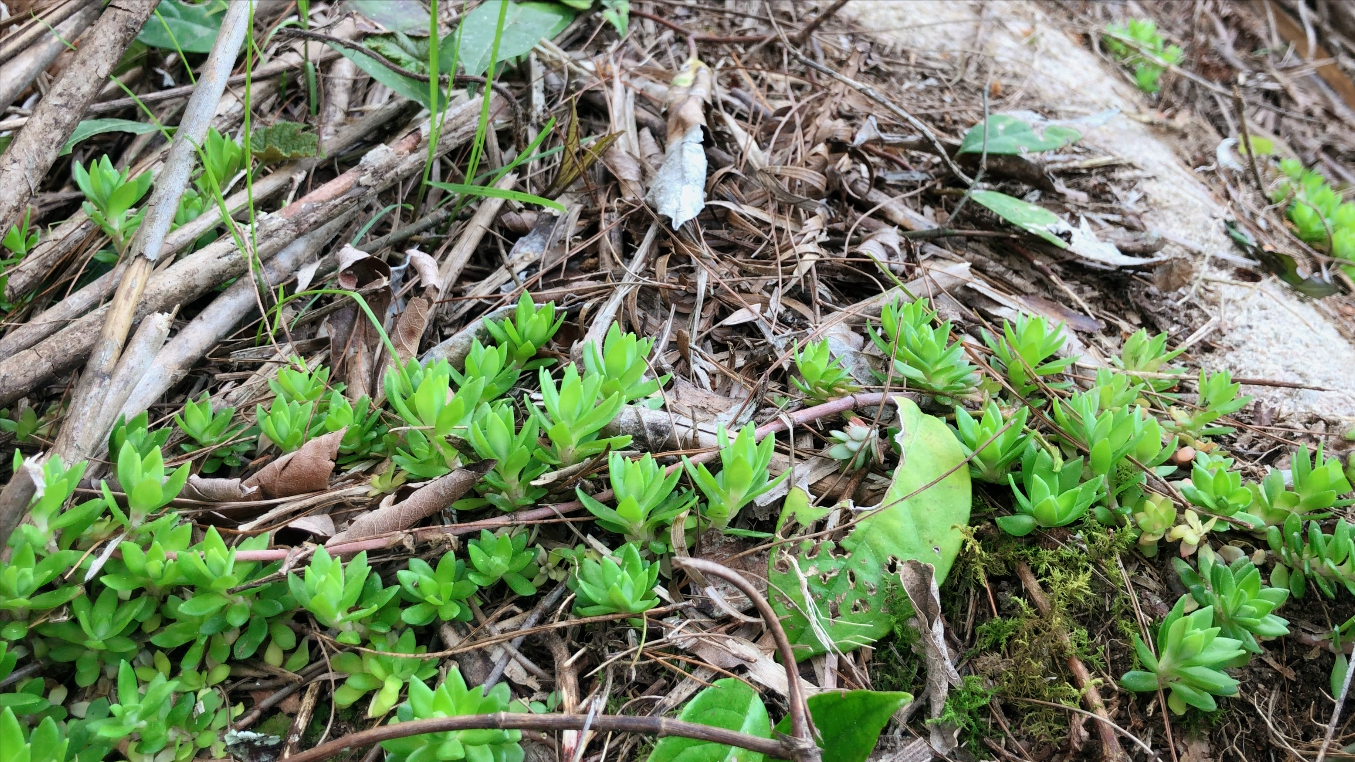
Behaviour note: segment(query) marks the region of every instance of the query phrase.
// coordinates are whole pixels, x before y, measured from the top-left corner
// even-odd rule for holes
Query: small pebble
[[[1185,446],[1178,449],[1173,456],[1173,462],[1179,466],[1183,466],[1192,462],[1195,456],[1196,452],[1194,448],[1189,446]]]

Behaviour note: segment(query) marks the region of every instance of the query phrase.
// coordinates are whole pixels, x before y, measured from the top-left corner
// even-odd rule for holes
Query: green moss
[[[976,675],[963,676],[961,686],[950,690],[941,716],[934,720],[929,720],[927,724],[938,723],[946,723],[954,725],[957,730],[957,736],[962,743],[972,748],[982,748],[982,739],[994,734],[987,709],[994,696],[994,690],[985,686],[985,681]]]

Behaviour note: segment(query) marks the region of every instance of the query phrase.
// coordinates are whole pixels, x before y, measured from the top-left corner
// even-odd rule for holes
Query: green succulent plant
[[[128,636],[138,627],[145,614],[155,611],[155,602],[151,598],[143,596],[127,601],[121,601],[116,591],[105,588],[92,603],[86,596],[75,597],[70,603],[71,618],[65,621],[44,623],[38,627],[38,632],[54,641],[48,655],[53,661],[76,664],[75,682],[81,687],[92,685],[98,678],[102,665],[113,665],[135,654],[140,646]]]
[[[1136,84],[1145,93],[1154,94],[1159,91],[1161,75],[1167,68],[1180,62],[1185,54],[1178,46],[1166,44],[1153,21],[1149,19],[1130,19],[1128,23],[1116,22],[1108,25],[1102,39],[1112,55],[1132,70]]]
[[[597,561],[587,558],[581,560],[570,582],[570,589],[576,593],[575,612],[586,617],[617,613],[640,614],[657,606],[660,600],[653,592],[660,566],[643,561],[635,544],[627,542],[611,557],[604,557]],[[640,619],[630,619],[633,625],[640,626]]]
[[[74,566],[83,554],[76,551],[64,550],[48,554],[39,560],[31,543],[21,542],[14,547],[9,562],[0,566],[0,612],[6,620],[0,630],[0,636],[7,640],[17,640],[27,637],[31,615],[64,606],[82,592],[78,585],[59,585],[52,589],[40,592]]]
[[[760,495],[773,489],[789,476],[789,470],[774,478],[770,478],[769,467],[775,444],[773,437],[765,437],[761,443],[755,442],[755,427],[751,423],[739,431],[732,443],[723,425],[717,426],[717,439],[721,464],[721,471],[713,476],[705,464],[693,464],[689,458],[683,457],[684,465],[689,476],[706,498],[705,515],[717,529],[725,529],[743,507]]]
[[[630,443],[629,435],[599,439],[599,432],[616,417],[623,401],[619,392],[604,398],[600,397],[604,376],[590,373],[581,378],[573,365],[566,365],[558,387],[544,368],[539,371],[539,375],[544,411],[533,406],[531,411],[550,443],[550,448],[541,450],[539,457],[545,462],[561,467],[573,465],[611,448],[622,448]]]
[[[1149,338],[1146,329],[1140,329],[1126,340],[1118,357],[1112,357],[1111,362],[1136,381],[1161,394],[1169,391],[1178,384],[1180,379],[1174,377],[1184,375],[1185,369],[1168,364],[1184,351],[1184,347],[1169,351],[1165,348],[1169,337],[1166,333]],[[1162,374],[1170,377],[1161,378]]]
[[[385,454],[384,438],[388,428],[381,422],[382,410],[378,407],[373,407],[368,395],[362,395],[355,404],[349,402],[339,391],[332,391],[329,397],[323,425],[327,432],[344,431],[338,450],[341,455],[340,462],[345,464]]]
[[[163,448],[171,432],[166,427],[151,433],[148,429],[148,415],[144,410],[129,421],[121,414],[109,435],[108,449],[112,465],[116,469],[124,444],[128,443],[132,444],[138,456],[144,458],[157,448]]]
[[[796,348],[795,363],[799,378],[791,377],[792,384],[810,400],[819,403],[851,394],[859,389],[846,369],[842,367],[841,362],[831,354],[829,341],[825,339]]]
[[[472,612],[467,602],[477,591],[477,585],[468,578],[464,562],[456,558],[454,552],[448,551],[443,555],[435,569],[422,559],[410,558],[407,569],[396,571],[401,587],[401,597],[414,604],[402,610],[401,618],[406,623],[419,626],[426,625],[436,620],[445,621],[470,621]]]
[[[184,453],[193,453],[206,449],[211,450],[200,469],[203,474],[213,474],[223,465],[229,468],[238,468],[245,464],[244,456],[254,445],[254,438],[242,436],[245,426],[231,427],[235,409],[229,406],[213,414],[208,392],[203,392],[198,401],[188,400],[181,415],[176,413],[174,420],[179,428],[192,442],[179,444]]]
[[[547,494],[547,489],[530,484],[550,467],[541,460],[538,442],[540,424],[535,416],[527,415],[519,431],[516,427],[514,411],[510,404],[501,403],[491,406],[482,405],[470,427],[468,440],[478,457],[497,461],[492,470],[486,474],[476,488],[482,500],[505,512],[511,512],[534,504]]]
[[[421,428],[426,435],[437,437],[457,436],[464,439],[466,430],[483,395],[485,378],[470,379],[453,394],[451,387],[452,368],[445,360],[441,360],[424,369],[413,386],[413,393],[407,393],[398,373],[389,372],[386,377],[386,392],[392,407],[409,426]]]
[[[1007,418],[996,402],[990,401],[984,411],[982,418],[976,421],[963,407],[955,407],[955,434],[965,455],[969,459],[969,470],[971,477],[990,483],[1001,484],[1006,483],[1013,464],[1017,462],[1025,452],[1031,440],[1031,434],[1024,428],[1030,411],[1028,407],[1018,407]]]
[[[527,550],[527,534],[512,535],[506,532],[495,535],[483,529],[479,538],[470,540],[467,544],[467,553],[471,570],[466,574],[469,580],[482,588],[488,588],[501,579],[517,594],[529,597],[537,592],[532,580],[537,576],[539,568],[536,562],[537,554],[535,549]]]
[[[1231,375],[1227,369],[1211,375],[1201,369],[1198,384],[1198,409],[1187,409],[1173,405],[1169,410],[1171,418],[1168,429],[1197,438],[1232,433],[1233,427],[1211,425],[1223,416],[1232,414],[1246,406],[1253,398],[1249,396],[1236,397],[1241,385],[1231,381]]]
[[[618,394],[624,404],[652,397],[670,377],[666,376],[656,379],[644,379],[648,368],[647,360],[655,340],[651,338],[641,340],[633,332],[622,334],[618,325],[612,322],[605,336],[601,350],[591,341],[585,344],[582,358],[586,375],[597,375],[603,379],[599,389],[599,398],[606,399]],[[654,399],[656,405],[662,401]]]
[[[378,621],[374,616],[394,598],[401,588],[395,586],[383,587],[379,575],[371,574],[365,550],[353,557],[345,566],[340,559],[333,559],[322,545],[316,551],[302,577],[293,572],[288,574],[288,585],[293,598],[314,616],[320,624],[337,632],[336,641],[356,646],[372,632],[390,631],[389,623]]]
[[[1222,635],[1238,641],[1244,650],[1251,653],[1263,653],[1257,639],[1279,638],[1288,634],[1287,621],[1272,613],[1284,603],[1290,593],[1288,589],[1263,586],[1260,571],[1245,557],[1240,557],[1230,564],[1222,561],[1211,551],[1202,550],[1199,555],[1198,572],[1182,559],[1173,559],[1173,566],[1197,604],[1213,608],[1213,624],[1219,628]],[[1227,666],[1241,666],[1240,662]]]
[[[1178,484],[1181,493],[1188,501],[1212,513],[1245,521],[1257,526],[1262,525],[1262,520],[1247,513],[1253,502],[1254,493],[1243,485],[1241,474],[1231,469],[1233,463],[1232,459],[1212,457],[1204,452],[1198,452],[1195,458],[1192,469],[1190,483],[1182,482]]]
[[[488,403],[504,395],[517,383],[522,371],[521,367],[510,358],[510,350],[506,343],[485,348],[477,339],[473,339],[471,348],[464,362],[464,373],[450,368],[450,375],[460,390],[475,380],[480,380],[480,402]]]
[[[1271,584],[1277,587],[1288,588],[1296,599],[1302,599],[1309,580],[1328,598],[1334,598],[1339,585],[1355,596],[1355,543],[1352,539],[1351,525],[1343,519],[1338,519],[1331,534],[1324,533],[1317,521],[1309,521],[1305,538],[1303,520],[1296,514],[1291,514],[1281,526],[1267,527],[1267,542],[1277,563],[1271,573]]]
[[[1167,496],[1151,493],[1145,493],[1132,517],[1139,534],[1137,545],[1141,553],[1150,559],[1158,554],[1158,544],[1176,523],[1177,513],[1175,503]]]
[[[426,680],[438,674],[437,660],[410,658],[402,654],[424,654],[428,649],[424,646],[416,646],[414,631],[406,628],[397,636],[392,632],[370,642],[370,650],[361,653],[347,652],[336,655],[330,660],[333,670],[349,675],[343,684],[335,689],[333,697],[335,705],[341,708],[350,706],[367,693],[376,691],[367,708],[366,716],[370,718],[380,717],[388,713],[399,701],[399,697],[409,680]]]
[[[133,212],[132,208],[141,200],[152,184],[152,173],[143,172],[134,178],[129,178],[129,170],[118,171],[106,155],[91,164],[88,170],[78,161],[73,162],[71,168],[72,176],[86,200],[82,204],[82,208],[110,239],[119,252],[125,250],[146,213],[146,208]]]
[[[925,298],[905,304],[897,303],[886,304],[882,310],[880,332],[869,326],[868,331],[877,348],[892,360],[894,377],[906,380],[907,384],[934,395],[942,402],[949,402],[953,397],[964,396],[973,391],[979,380],[977,372],[964,356],[962,343],[948,343],[952,324],[948,321],[932,326],[937,316]],[[888,378],[886,374],[880,377],[882,381]]]
[[[992,352],[994,370],[1004,374],[1018,397],[1026,398],[1040,389],[1041,384],[1056,389],[1065,389],[1071,386],[1071,381],[1057,381],[1050,378],[1064,372],[1077,359],[1072,357],[1050,360],[1065,343],[1062,323],[1050,327],[1042,316],[1032,317],[1023,313],[1018,315],[1016,324],[1004,320],[1002,336],[995,336],[987,331],[983,331],[983,340]]]
[[[98,728],[99,735],[109,739],[136,738],[136,742],[128,748],[137,755],[152,755],[161,750],[169,743],[169,716],[174,704],[173,695],[178,686],[159,673],[143,687],[139,685],[134,670],[127,661],[121,661],[118,670],[116,703],[109,705],[110,719]]]
[[[1330,516],[1329,509],[1350,504],[1350,500],[1337,498],[1352,491],[1351,485],[1339,459],[1324,457],[1323,446],[1319,444],[1316,453],[1311,454],[1306,444],[1301,446],[1291,459],[1292,490],[1286,487],[1284,475],[1278,470],[1271,469],[1260,482],[1249,486],[1253,493],[1257,508],[1255,512],[1267,525],[1280,525],[1292,514],[1296,514],[1302,519],[1322,519]]]
[[[396,447],[392,459],[395,464],[418,479],[433,479],[449,473],[458,466],[459,458],[458,453],[445,438],[437,435],[428,436],[416,429],[404,432],[404,445]]]
[[[105,482],[101,481],[105,504],[128,532],[153,531],[156,527],[173,521],[173,513],[166,514],[155,522],[146,524],[147,516],[166,506],[177,497],[189,477],[190,465],[184,464],[171,473],[166,474],[160,447],[155,445],[145,457],[140,457],[131,442],[123,442],[116,468],[119,483],[126,496],[127,512],[123,514]]]
[[[1160,467],[1176,450],[1176,439],[1163,446],[1161,428],[1156,419],[1137,406],[1129,405],[1116,408],[1103,408],[1098,389],[1092,388],[1053,405],[1054,418],[1061,430],[1070,438],[1068,443],[1088,451],[1087,464],[1093,476],[1104,477],[1107,486],[1106,501],[1114,506],[1115,497],[1130,487],[1142,484],[1145,478],[1139,469],[1123,469],[1131,457],[1146,468]],[[1174,471],[1174,466],[1162,467],[1159,476]]]
[[[74,493],[85,471],[87,463],[83,460],[66,469],[59,454],[54,454],[42,464],[43,489],[30,500],[28,511],[28,521],[15,529],[16,535],[22,541],[49,552],[54,552],[61,546],[69,547],[75,537],[63,537],[60,544],[58,539],[65,529],[77,529],[72,534],[78,534],[77,525],[92,517],[88,515],[102,510],[102,500],[94,501],[95,505],[86,504],[63,512],[63,507]],[[13,471],[17,472],[21,465],[20,455],[16,450]]]
[[[627,541],[655,553],[665,552],[668,547],[668,529],[676,516],[694,506],[696,496],[688,490],[675,491],[682,472],[676,470],[669,474],[648,453],[635,461],[613,452],[608,459],[609,479],[616,502],[614,509],[601,503],[581,488],[576,488],[576,494],[586,509],[596,517],[601,528],[622,535]]]
[[[851,416],[846,420],[846,429],[830,431],[829,438],[833,443],[827,450],[828,456],[845,464],[848,470],[857,470],[875,462],[883,462],[883,449],[878,429],[857,416]]]
[[[522,731],[485,729],[429,733],[381,742],[389,762],[451,762],[462,760],[469,762],[522,762],[525,753],[519,744]],[[468,688],[458,670],[454,666],[436,690],[430,689],[419,679],[409,681],[407,702],[401,704],[392,723],[435,718],[497,713],[510,710],[512,698],[508,684],[502,681],[486,691],[483,687]]]
[[[1221,670],[1245,653],[1238,640],[1221,636],[1219,627],[1213,626],[1214,611],[1208,605],[1189,614],[1185,613],[1186,596],[1182,596],[1158,628],[1156,656],[1138,636],[1134,637],[1135,650],[1143,669],[1130,671],[1121,678],[1121,685],[1134,692],[1155,692],[1160,689],[1168,693],[1168,705],[1175,714],[1184,714],[1189,705],[1205,711],[1213,711],[1218,708],[1214,697],[1236,695],[1238,682]]]
[[[277,397],[291,403],[319,402],[327,391],[330,372],[329,367],[321,365],[312,370],[307,368],[303,360],[294,357],[289,365],[279,369],[275,378],[268,381],[269,388]],[[340,384],[335,387],[337,391],[342,391],[344,385]]]
[[[51,717],[45,717],[31,733],[17,720],[15,713],[11,708],[5,707],[0,713],[0,762],[66,762],[69,740]]]
[[[138,590],[144,590],[154,598],[160,599],[172,588],[185,583],[186,579],[180,570],[177,554],[188,551],[192,543],[192,524],[180,524],[170,527],[165,527],[155,533],[145,550],[140,542],[124,541],[118,545],[119,557],[110,559],[100,580],[106,587],[116,590],[125,599]]]
[[[315,403],[288,401],[282,396],[276,396],[267,410],[261,405],[256,406],[256,419],[263,435],[285,453],[290,453],[300,449],[311,437],[312,426],[319,428],[322,419],[315,419]]]
[[[553,301],[537,308],[529,293],[524,292],[518,301],[514,315],[502,321],[485,320],[484,325],[497,344],[507,346],[512,362],[525,368],[541,365],[545,362],[531,362],[536,355],[552,338],[564,321],[564,314],[556,318],[556,309]]]
[[[1103,494],[1105,479],[1099,475],[1086,482],[1082,481],[1083,459],[1079,457],[1057,464],[1053,456],[1041,448],[1031,445],[1023,456],[1021,474],[1024,489],[1018,487],[1014,474],[1007,477],[1017,502],[1017,513],[996,518],[996,522],[1002,530],[1015,536],[1025,536],[1036,529],[1065,526],[1085,516],[1091,505]]]

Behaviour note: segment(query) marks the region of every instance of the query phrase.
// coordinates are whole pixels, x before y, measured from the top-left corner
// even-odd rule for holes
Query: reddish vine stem
[[[345,736],[289,757],[289,762],[317,762],[338,757],[346,752],[389,740],[430,733],[480,729],[556,731],[583,730],[586,723],[593,730],[612,732],[634,732],[663,736],[678,736],[748,749],[771,757],[809,762],[808,758],[798,755],[798,747],[780,740],[763,738],[715,727],[665,718],[612,715],[595,715],[590,719],[585,715],[501,713],[443,717],[384,725]]]

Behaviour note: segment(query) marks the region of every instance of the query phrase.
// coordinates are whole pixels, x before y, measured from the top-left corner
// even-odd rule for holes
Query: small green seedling
[[[573,365],[567,365],[558,387],[544,368],[538,371],[544,411],[533,406],[531,410],[551,444],[550,448],[541,451],[539,457],[546,462],[561,467],[570,466],[592,457],[610,448],[625,447],[630,441],[629,435],[599,439],[599,431],[616,417],[622,404],[621,393],[615,393],[604,399],[600,395],[604,377],[590,373],[581,378]]]
[[[468,579],[465,563],[455,557],[454,552],[448,550],[439,561],[436,570],[420,558],[410,558],[407,568],[396,573],[401,586],[401,597],[415,605],[403,609],[401,619],[410,625],[423,626],[436,620],[445,621],[470,621],[472,612],[467,602],[478,589],[476,584]]]
[[[668,475],[649,453],[634,461],[616,453],[611,453],[608,463],[610,483],[616,500],[616,509],[607,507],[580,487],[575,491],[582,503],[598,520],[599,527],[623,536],[626,540],[652,552],[661,553],[667,551],[669,527],[677,515],[690,508],[696,500],[695,495],[686,490],[675,492],[681,473],[676,470]]]
[[[83,554],[76,551],[64,550],[49,554],[38,560],[33,546],[25,541],[13,548],[10,562],[0,567],[0,611],[5,612],[7,620],[0,629],[0,637],[9,641],[23,639],[28,635],[30,617],[63,606],[82,593],[78,584],[58,585],[51,589],[46,588],[77,563]]]
[[[1231,374],[1226,370],[1211,375],[1201,369],[1198,385],[1198,408],[1188,410],[1177,406],[1170,407],[1172,422],[1168,425],[1171,430],[1197,438],[1232,433],[1235,429],[1225,426],[1212,426],[1214,422],[1226,415],[1230,415],[1246,406],[1253,398],[1249,396],[1236,397],[1241,385],[1231,381]]]
[[[88,170],[78,161],[72,163],[72,176],[86,200],[82,204],[83,210],[108,236],[119,253],[125,250],[147,210],[132,212],[132,207],[138,203],[150,188],[152,181],[151,172],[144,172],[133,179],[129,179],[129,170],[118,171],[106,155],[99,160],[91,164]]]
[[[368,395],[362,395],[354,406],[338,390],[330,392],[323,425],[327,432],[344,431],[339,447],[339,453],[344,456],[340,461],[345,464],[382,454],[385,449],[383,439],[388,430],[381,422],[382,409],[373,407]]]
[[[254,445],[253,437],[242,436],[245,426],[231,427],[235,409],[229,406],[213,414],[208,392],[203,392],[197,401],[190,400],[186,402],[182,415],[173,416],[177,426],[193,443],[183,443],[179,446],[184,453],[192,453],[205,449],[212,450],[201,467],[201,473],[214,474],[220,467],[237,468],[245,464],[245,455]]]
[[[496,536],[483,529],[479,538],[467,542],[467,552],[471,568],[466,577],[481,588],[488,588],[501,579],[518,595],[529,596],[536,594],[536,587],[532,580],[537,576],[539,568],[536,562],[537,554],[536,549],[526,549],[527,535],[522,533],[511,535],[505,532]]]
[[[760,495],[773,489],[789,476],[789,469],[774,479],[770,477],[769,467],[774,448],[774,437],[765,437],[761,443],[755,442],[755,427],[751,423],[739,431],[732,443],[723,425],[717,427],[717,439],[722,468],[718,475],[712,475],[705,464],[694,465],[688,457],[682,457],[687,473],[707,499],[705,515],[717,529],[725,529],[743,507]]]
[[[1290,593],[1288,589],[1262,586],[1260,571],[1244,556],[1227,565],[1211,551],[1202,550],[1199,555],[1198,573],[1181,559],[1173,559],[1173,564],[1182,581],[1198,605],[1210,607],[1214,610],[1213,624],[1220,628],[1220,633],[1239,642],[1244,650],[1251,653],[1263,653],[1257,640],[1280,637],[1289,634],[1286,620],[1272,613],[1284,603]],[[1237,662],[1228,666],[1242,666]]]
[[[1311,455],[1305,443],[1292,457],[1290,472],[1293,484],[1293,490],[1286,489],[1284,475],[1278,470],[1270,470],[1259,484],[1250,485],[1257,501],[1257,514],[1269,525],[1283,524],[1290,514],[1297,514],[1303,519],[1321,519],[1330,517],[1330,508],[1348,506],[1352,500],[1337,498],[1351,491],[1351,485],[1339,459],[1325,457],[1322,444],[1318,445],[1316,453]]]
[[[999,517],[995,520],[1002,530],[1015,536],[1024,536],[1037,529],[1065,526],[1081,518],[1104,491],[1104,478],[1098,476],[1086,482],[1081,481],[1083,461],[1080,457],[1057,464],[1052,456],[1041,448],[1032,445],[1023,456],[1021,473],[1024,489],[1018,488],[1014,474],[1007,477],[1017,502],[1017,514]]]
[[[1323,532],[1317,521],[1309,521],[1306,539],[1303,533],[1304,525],[1298,514],[1291,514],[1281,526],[1267,527],[1267,542],[1277,562],[1271,573],[1271,584],[1277,587],[1287,587],[1296,599],[1302,599],[1309,580],[1328,598],[1334,598],[1339,585],[1355,596],[1355,543],[1351,527],[1344,519],[1338,519],[1331,535]]]
[[[137,415],[130,421],[126,421],[124,416],[120,415],[110,433],[108,450],[113,467],[116,469],[124,443],[132,444],[138,457],[144,458],[157,448],[163,448],[171,432],[168,428],[161,428],[154,432],[148,431],[148,413],[144,411]]]
[[[1137,543],[1140,551],[1145,557],[1154,558],[1158,552],[1158,543],[1175,525],[1177,518],[1176,504],[1168,497],[1152,493],[1146,493],[1136,511],[1132,513],[1133,520],[1140,533]]]
[[[537,308],[529,293],[524,292],[519,299],[514,315],[502,321],[486,320],[483,324],[497,343],[508,347],[510,359],[516,364],[525,368],[538,367],[546,362],[531,362],[536,355],[552,338],[564,321],[563,313],[557,319],[554,301]]]
[[[643,378],[648,370],[647,360],[654,343],[654,338],[640,340],[633,332],[622,334],[618,325],[613,322],[605,336],[601,352],[592,341],[585,344],[583,355],[585,374],[599,375],[603,380],[599,390],[599,398],[606,399],[618,394],[624,404],[652,397],[670,377],[665,376],[656,380]],[[654,400],[654,406],[660,404],[662,400]]]
[[[1008,321],[1003,322],[1003,335],[998,337],[984,330],[983,339],[993,354],[993,368],[1005,375],[1018,398],[1026,398],[1039,390],[1042,384],[1054,389],[1065,389],[1071,386],[1071,381],[1058,381],[1050,378],[1063,373],[1075,361],[1074,357],[1050,360],[1065,343],[1062,323],[1049,327],[1043,317],[1032,317],[1022,313],[1018,317],[1015,325]]]
[[[389,631],[389,626],[380,628],[367,621],[395,597],[400,588],[393,586],[383,588],[379,575],[371,574],[365,551],[358,554],[345,566],[341,560],[333,559],[322,545],[316,551],[302,577],[293,572],[288,574],[288,585],[293,598],[303,607],[312,613],[320,624],[338,632],[336,640],[351,645],[359,645],[368,630]]]
[[[1155,94],[1160,90],[1160,77],[1166,69],[1179,63],[1183,57],[1183,52],[1177,45],[1166,45],[1162,36],[1157,30],[1155,22],[1149,19],[1132,19],[1127,23],[1113,23],[1107,26],[1103,39],[1114,57],[1132,70],[1137,85],[1144,93]]]
[[[1006,483],[1012,464],[1016,463],[1025,453],[1032,436],[1024,427],[1029,414],[1029,408],[1021,406],[1007,418],[995,401],[989,401],[981,419],[977,421],[964,409],[957,406],[955,410],[955,432],[965,456],[969,458],[969,472],[972,477],[986,482],[998,484]]]
[[[886,304],[881,313],[881,333],[868,326],[870,335],[877,348],[892,360],[895,380],[903,379],[910,385],[934,395],[944,403],[952,398],[969,394],[977,386],[979,379],[977,372],[964,356],[962,343],[949,343],[951,324],[949,320],[933,327],[936,315],[925,298],[911,302]],[[880,380],[887,380],[890,375],[884,374]]]
[[[521,367],[510,359],[508,345],[485,347],[477,339],[473,339],[472,346],[465,360],[465,372],[459,372],[454,369],[449,370],[451,378],[455,381],[459,389],[463,389],[477,379],[480,383],[480,399],[476,402],[490,402],[506,394],[518,380],[521,374]]]
[[[511,512],[533,504],[548,493],[544,488],[530,484],[550,467],[540,459],[538,443],[539,425],[536,417],[529,415],[524,421],[521,429],[517,431],[513,407],[508,404],[499,404],[492,407],[482,406],[469,430],[469,441],[478,457],[496,460],[494,468],[484,476],[477,488],[484,501],[505,512]]]
[[[317,402],[323,397],[327,389],[330,370],[327,366],[319,366],[314,370],[308,370],[299,358],[292,358],[292,365],[280,368],[275,379],[269,379],[268,384],[270,389],[278,398],[290,403]],[[343,386],[337,385],[337,389],[341,391]]]
[[[429,762],[464,759],[468,762],[521,762],[525,755],[520,745],[521,731],[484,729],[427,733],[381,742],[389,762]],[[399,706],[396,719],[401,722],[439,718],[508,712],[512,698],[507,682],[500,682],[488,690],[481,687],[468,688],[457,669],[453,667],[437,690],[430,689],[419,679],[410,680],[408,688],[409,700]]]
[[[173,693],[178,687],[176,682],[167,680],[165,675],[158,673],[144,688],[140,686],[131,665],[124,661],[119,664],[117,686],[117,703],[109,705],[110,721],[98,727],[98,734],[104,738],[117,739],[138,738],[129,748],[133,754],[151,756],[163,749],[169,742],[169,717],[173,704]]]
[[[366,714],[368,718],[382,717],[398,704],[400,694],[410,679],[426,680],[438,674],[437,660],[404,657],[400,654],[424,654],[428,649],[424,646],[416,646],[414,631],[406,628],[396,638],[393,632],[368,643],[371,650],[360,653],[346,652],[332,657],[331,666],[334,670],[348,675],[346,681],[333,692],[334,704],[341,708],[349,707],[368,692],[377,691],[368,706]]]
[[[413,393],[409,394],[395,371],[388,372],[386,379],[387,395],[393,409],[403,418],[406,425],[417,428],[427,436],[444,437],[455,435],[464,439],[466,429],[473,417],[476,407],[483,397],[485,380],[481,377],[470,380],[453,395],[451,388],[451,367],[444,359],[425,369],[414,384]]]
[[[639,551],[634,543],[625,543],[613,556],[594,561],[588,558],[582,559],[570,583],[570,589],[576,593],[575,610],[580,616],[596,616],[616,613],[641,614],[658,605],[659,599],[653,592],[659,570],[658,564],[651,564],[640,558]],[[633,626],[640,626],[640,619],[629,620]]]
[[[1180,482],[1179,488],[1183,496],[1192,503],[1214,514],[1236,518],[1260,526],[1264,522],[1259,518],[1245,513],[1252,505],[1254,496],[1252,491],[1243,486],[1241,473],[1229,469],[1234,465],[1232,459],[1215,457],[1203,452],[1198,452],[1193,465],[1190,482]]]
[[[859,388],[837,358],[832,357],[829,341],[824,339],[796,349],[795,357],[796,369],[799,374],[798,378],[792,377],[790,382],[812,402],[821,403],[853,393]]]
[[[868,424],[861,417],[849,416],[846,429],[829,432],[829,438],[833,443],[827,450],[828,456],[845,464],[848,471],[858,470],[871,464],[883,461],[883,449],[877,428]]]
[[[127,514],[123,514],[106,483],[101,480],[101,487],[108,507],[129,532],[142,528],[150,514],[167,505],[176,498],[186,482],[191,468],[189,464],[184,464],[170,474],[166,474],[160,447],[156,445],[145,457],[139,457],[132,442],[124,442],[118,458],[116,468],[119,484],[126,496]]]
[[[277,396],[266,411],[262,405],[256,405],[256,419],[264,437],[277,446],[285,453],[294,452],[299,449],[309,440],[315,403],[288,401],[283,396]]]
[[[7,762],[66,762],[69,740],[51,717],[44,717],[30,736],[26,730],[25,726],[18,721],[13,710],[6,706],[0,713],[0,758]]]
[[[0,267],[8,267],[18,263],[25,256],[35,248],[40,238],[40,229],[29,225],[32,208],[26,208],[23,218],[8,231],[0,242],[13,256],[0,260]]]
[[[1207,606],[1187,615],[1184,610],[1187,598],[1183,595],[1159,627],[1156,640],[1157,650],[1156,657],[1138,636],[1134,636],[1135,649],[1143,669],[1130,671],[1121,678],[1121,685],[1134,692],[1155,692],[1161,689],[1168,692],[1168,705],[1175,714],[1185,714],[1188,705],[1210,712],[1218,708],[1213,696],[1236,696],[1238,682],[1221,670],[1245,653],[1238,640],[1220,636],[1220,628],[1213,625],[1214,611]]]
[[[1146,329],[1140,329],[1126,340],[1118,357],[1111,358],[1112,363],[1138,382],[1160,394],[1168,392],[1180,381],[1174,377],[1184,374],[1184,369],[1168,364],[1185,351],[1184,347],[1169,351],[1165,348],[1169,335],[1160,333],[1149,339]]]

